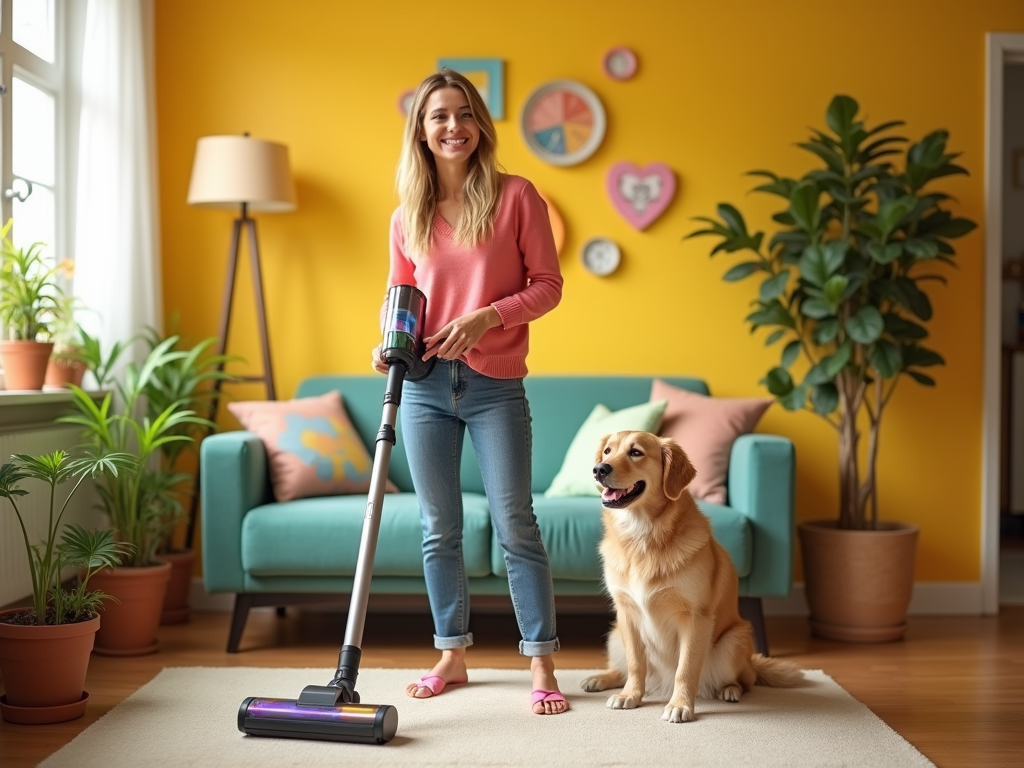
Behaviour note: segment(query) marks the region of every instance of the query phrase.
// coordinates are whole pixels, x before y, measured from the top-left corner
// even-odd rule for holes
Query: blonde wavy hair
[[[497,136],[489,111],[474,85],[463,75],[446,68],[424,80],[416,90],[407,119],[396,179],[397,192],[403,207],[402,221],[408,250],[414,259],[426,255],[431,245],[434,219],[440,191],[433,154],[419,137],[425,116],[425,105],[431,94],[440,88],[457,88],[464,92],[480,132],[478,146],[470,159],[467,178],[463,188],[463,208],[454,228],[454,240],[461,245],[472,247],[489,239],[493,233],[495,215],[500,197],[503,170],[496,159]]]

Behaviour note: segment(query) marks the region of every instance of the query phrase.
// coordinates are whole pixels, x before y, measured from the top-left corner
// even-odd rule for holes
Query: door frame
[[[999,526],[1000,406],[1002,283],[1002,228],[1004,139],[1003,134],[1003,102],[1004,68],[1007,63],[1024,63],[1024,33],[988,33],[986,37],[985,184],[985,228],[983,394],[981,562],[982,614],[996,614],[999,610]]]

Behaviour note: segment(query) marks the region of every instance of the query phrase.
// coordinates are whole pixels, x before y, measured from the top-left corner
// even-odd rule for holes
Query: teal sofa
[[[236,653],[250,608],[337,601],[351,592],[366,499],[365,495],[307,498],[278,503],[273,499],[264,444],[251,432],[235,431],[208,436],[201,444],[202,558],[204,586],[208,593],[234,593],[236,602],[226,650]],[[530,375],[525,382],[533,420],[533,472],[534,510],[548,552],[558,605],[590,598],[594,606],[605,606],[598,545],[602,535],[601,507],[598,497],[547,498],[543,495],[558,471],[574,435],[598,402],[614,411],[650,400],[652,376],[556,376]],[[739,576],[741,611],[754,625],[759,650],[767,652],[760,598],[789,595],[793,555],[795,458],[792,442],[778,435],[748,434],[736,439],[731,452],[726,506],[697,501],[711,522],[714,536],[728,550]],[[399,427],[388,475],[402,492],[385,497],[371,587],[371,609],[377,595],[424,595],[419,512]],[[472,596],[508,596],[507,572],[490,524],[487,502],[472,446],[467,436],[462,465],[464,500],[464,554]],[[345,408],[372,455],[383,411],[384,376],[317,376],[301,382],[296,397],[317,396],[336,388],[342,393]],[[694,378],[658,377],[672,385],[708,395],[706,383]]]

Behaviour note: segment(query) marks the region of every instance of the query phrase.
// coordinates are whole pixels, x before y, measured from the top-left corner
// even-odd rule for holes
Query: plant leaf
[[[793,390],[793,381],[791,376],[785,368],[779,367],[775,367],[768,372],[766,380],[768,390],[774,395],[778,397],[785,395]]]
[[[797,339],[788,343],[782,352],[781,361],[781,367],[788,369],[793,364],[800,355],[801,345]]]
[[[790,278],[791,273],[789,269],[782,269],[779,273],[764,280],[761,286],[759,296],[761,301],[767,303],[772,301],[784,294]]]
[[[857,101],[846,95],[837,95],[832,100],[827,110],[826,117],[829,128],[841,137],[847,136],[850,132],[859,107]]]
[[[839,395],[838,390],[834,383],[829,382],[814,386],[812,390],[811,397],[812,405],[816,413],[823,416],[827,416],[835,411],[839,404]]]
[[[819,204],[820,192],[815,184],[805,182],[797,185],[790,197],[790,210],[800,229],[808,233],[813,233],[817,231],[819,224],[820,211]]]
[[[735,282],[747,277],[755,272],[763,269],[763,265],[759,262],[754,262],[743,262],[732,267],[724,274],[723,279],[728,282]]]
[[[872,364],[883,378],[891,378],[899,374],[903,367],[903,356],[899,346],[885,339],[880,339],[871,354],[870,359]]]
[[[865,345],[874,343],[882,334],[884,330],[884,320],[878,309],[872,305],[862,306],[854,315],[847,319],[845,326],[848,335],[855,342]]]

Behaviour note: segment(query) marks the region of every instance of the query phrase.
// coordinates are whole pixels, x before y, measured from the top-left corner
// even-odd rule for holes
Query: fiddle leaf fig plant
[[[947,282],[936,270],[955,265],[952,240],[970,233],[977,225],[946,210],[951,196],[932,188],[932,182],[943,177],[968,173],[947,150],[948,131],[936,129],[914,144],[891,131],[904,123],[892,120],[870,128],[858,118],[859,104],[847,95],[834,96],[826,112],[827,130],[816,130],[798,146],[813,155],[820,165],[796,179],[763,170],[749,172],[764,181],[753,189],[782,199],[784,205],[771,217],[777,227],[775,233],[751,232],[740,210],[725,202],[717,207],[718,218],[696,217],[707,225],[683,238],[711,236],[721,239],[711,252],[737,254],[744,258],[723,275],[729,283],[752,277],[761,283],[747,318],[752,330],[767,329],[766,345],[782,344],[779,360],[760,381],[785,409],[817,413],[837,430],[839,439],[840,529],[874,529],[878,524],[877,464],[882,417],[898,383],[907,377],[926,387],[936,383],[926,371],[946,360],[927,344],[933,311],[926,288],[930,282]],[[861,426],[867,426],[867,451],[860,451]]]

